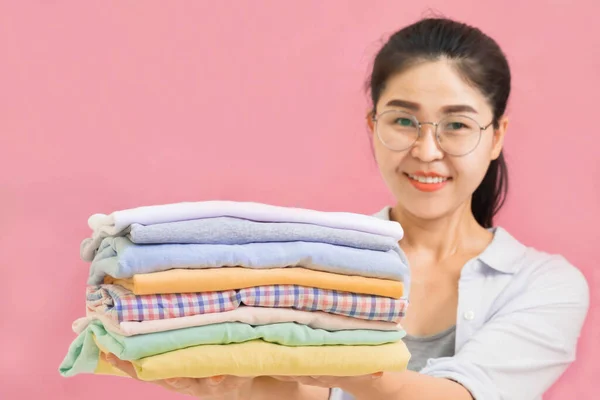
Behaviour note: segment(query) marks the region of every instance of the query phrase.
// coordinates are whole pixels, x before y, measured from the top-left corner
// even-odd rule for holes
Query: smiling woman
[[[589,305],[589,290],[583,275],[560,255],[551,255],[526,246],[492,221],[503,202],[507,189],[507,171],[502,152],[508,121],[505,113],[511,87],[511,73],[505,56],[495,41],[476,28],[449,19],[424,19],[395,33],[377,54],[369,83],[372,105],[368,118],[377,162],[382,176],[396,200],[392,206],[384,208],[375,216],[400,222],[405,234],[400,245],[409,262],[411,270],[410,306],[402,325],[408,335],[403,339],[412,355],[407,371],[356,377],[278,377],[169,380],[158,384],[179,392],[218,399],[234,398],[255,399],[303,399],[428,400],[538,400],[575,359],[577,342]],[[113,359],[122,370],[131,374],[131,366]]]
[[[502,151],[508,120],[505,113],[511,87],[511,75],[507,60],[496,42],[476,28],[447,19],[426,19],[403,29],[393,35],[376,56],[369,85],[373,107],[367,119],[372,132],[375,154],[383,178],[396,199],[395,206],[385,208],[376,216],[401,222],[407,235],[400,243],[410,262],[412,277],[409,312],[402,322],[408,334],[404,340],[412,355],[408,372],[384,375],[372,384],[341,382],[347,393],[336,393],[336,399],[479,399],[538,399],[574,360],[577,341],[589,306],[589,294],[587,284],[581,273],[560,256],[547,254],[525,246],[493,223],[493,218],[502,205],[507,192],[507,170]]]

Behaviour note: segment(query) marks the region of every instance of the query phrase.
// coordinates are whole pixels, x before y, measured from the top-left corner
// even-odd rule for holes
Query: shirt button
[[[475,316],[474,312],[471,310],[468,311],[464,313],[464,318],[467,320],[473,320]]]

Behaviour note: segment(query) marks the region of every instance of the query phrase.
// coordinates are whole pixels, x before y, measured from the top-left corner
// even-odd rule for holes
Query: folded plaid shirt
[[[165,319],[228,311],[237,308],[239,304],[238,295],[235,290],[212,292],[175,294],[137,295],[119,285],[97,285],[87,287],[87,305],[88,309],[107,316],[115,321],[121,322],[126,321],[139,321]]]
[[[105,284],[87,287],[87,308],[119,322],[153,320],[229,311],[243,305],[265,307],[284,307],[307,311],[322,311],[361,319],[397,322],[404,316],[408,301],[404,299],[397,299],[306,287],[295,285],[278,285],[260,286],[236,290],[197,293],[158,295],[136,295],[121,286]]]
[[[358,294],[293,285],[271,285],[269,286],[260,286],[242,289],[239,292],[243,304],[250,306],[275,307],[287,307],[307,311],[322,311],[361,319],[397,322],[404,316],[407,305],[407,299],[395,299],[379,296]]]

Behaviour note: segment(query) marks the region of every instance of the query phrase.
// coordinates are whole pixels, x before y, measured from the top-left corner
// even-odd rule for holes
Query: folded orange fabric
[[[276,268],[268,269],[254,269],[239,267],[224,267],[205,269],[177,269],[145,274],[137,274],[127,279],[118,279],[108,276],[104,277],[104,283],[120,285],[130,290],[137,295],[221,291],[258,286],[291,284],[295,285],[386,297],[398,299],[404,295],[404,286],[402,282],[384,279],[345,275],[325,272],[297,267]]]

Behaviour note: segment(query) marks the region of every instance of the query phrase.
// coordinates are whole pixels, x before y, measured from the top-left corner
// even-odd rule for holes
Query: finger
[[[368,381],[375,379],[379,379],[383,374],[383,372],[378,372],[370,374],[353,376],[339,377],[341,376],[314,376],[314,378],[324,381],[341,381],[339,380],[359,382]]]
[[[248,378],[231,376],[212,376],[214,377],[202,378],[176,378],[164,380],[164,384],[169,385],[169,389],[179,393],[186,394],[197,397],[202,396],[222,395],[232,391],[236,391],[244,385],[252,380],[252,378]]]
[[[295,381],[299,377],[297,376],[293,376],[283,375],[285,376],[278,375],[274,375],[276,376],[272,376],[272,378],[282,381],[286,382]]]
[[[324,376],[312,377],[319,381],[323,386],[331,388],[339,387],[345,390],[350,390],[353,388],[363,387],[372,384],[383,376],[383,372],[378,372],[371,374],[356,376],[345,377],[331,376]]]
[[[307,385],[321,387],[325,387],[327,388],[336,386],[335,384],[336,380],[324,380],[319,378],[321,377],[305,376],[307,377],[303,377],[298,381],[301,383]]]
[[[286,377],[282,377],[284,379],[290,380],[290,378],[300,383],[313,386],[328,387],[334,387],[365,383],[382,377],[383,371],[371,374],[354,376],[306,376]]]
[[[223,375],[219,375],[207,378],[206,379],[208,384],[211,385],[218,385],[225,381],[227,377]]]
[[[332,387],[329,382],[323,381],[319,377],[307,376],[274,376],[273,378],[286,382],[297,382],[305,385],[321,387]]]
[[[189,388],[198,384],[198,380],[197,379],[189,378],[168,378],[170,379],[165,379],[161,381],[163,383],[174,389],[178,389],[177,390]]]
[[[197,397],[201,395],[205,395],[210,392],[202,385],[202,380],[191,378],[172,378],[170,379],[166,379],[158,384],[168,389],[182,394],[186,394],[192,396]]]
[[[251,385],[254,380],[254,377],[244,377],[228,375],[226,376],[218,376],[207,378],[205,379],[207,386],[221,393],[233,391],[237,391],[244,388],[246,386]]]
[[[212,392],[214,388],[221,387],[226,380],[226,376],[221,375],[205,378],[173,378],[164,380],[165,383],[180,392],[185,393],[195,393],[200,391],[205,392]]]

